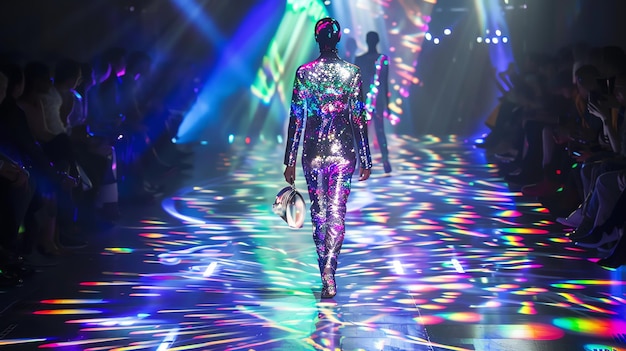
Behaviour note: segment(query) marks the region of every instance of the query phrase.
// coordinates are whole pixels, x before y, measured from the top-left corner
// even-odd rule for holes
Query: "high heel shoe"
[[[581,204],[576,210],[575,210],[566,217],[560,217],[556,219],[556,221],[564,226],[575,228],[579,227],[585,218],[583,209]]]
[[[55,245],[53,243],[52,245],[46,244],[40,244],[36,246],[36,250],[42,255],[48,257],[52,257],[64,255],[61,249]]]
[[[626,264],[626,239],[623,239],[623,234],[621,239],[609,250],[607,250],[607,255],[596,263],[601,266],[609,268],[617,268],[625,264]],[[623,231],[623,229],[619,229],[619,231]]]
[[[326,287],[322,289],[321,296],[322,299],[330,299],[336,296],[336,288],[332,287]]]
[[[383,161],[384,171],[386,173],[391,173],[392,171],[391,165],[390,164],[388,160],[384,160],[386,161]]]
[[[323,299],[327,299],[332,298],[336,295],[337,291],[334,276],[331,272],[327,272],[325,271],[322,275],[323,288],[322,289],[321,296]]]
[[[5,270],[14,274],[20,278],[29,278],[35,273],[34,269],[27,264],[22,256],[16,256],[3,264]]]
[[[324,286],[323,287],[321,293],[321,298],[324,299],[329,299],[335,297],[337,293],[336,287],[335,283]]]
[[[6,288],[19,286],[23,284],[24,282],[22,278],[19,275],[0,269],[0,288]]]
[[[578,246],[586,248],[597,248],[607,243],[619,240],[622,234],[619,230],[614,230],[609,233],[603,233],[600,239],[598,240],[596,235],[590,235],[586,237],[579,239],[575,244]]]
[[[565,235],[570,239],[575,242],[582,238],[588,237],[594,235],[599,235],[601,232],[601,227],[595,227],[592,219],[588,217],[584,217],[579,225],[571,232]]]

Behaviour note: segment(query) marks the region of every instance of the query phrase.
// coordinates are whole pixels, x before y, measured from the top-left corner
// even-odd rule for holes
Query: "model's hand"
[[[371,169],[367,169],[361,168],[360,170],[360,174],[359,181],[363,181],[367,180],[370,176],[371,172]]]
[[[295,182],[295,166],[288,166],[285,168],[284,175],[285,179],[287,183],[292,184]]]

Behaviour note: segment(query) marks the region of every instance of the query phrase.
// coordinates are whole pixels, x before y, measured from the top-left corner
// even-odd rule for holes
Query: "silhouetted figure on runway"
[[[311,202],[311,218],[314,229],[313,236],[318,256],[318,262],[323,285],[322,298],[331,298],[336,295],[335,273],[337,266],[337,261],[344,238],[346,206],[358,155],[361,167],[359,180],[363,181],[369,178],[372,166],[367,133],[360,68],[337,57],[337,46],[341,35],[339,23],[332,18],[325,18],[317,22],[315,29],[315,37],[320,49],[320,56],[315,60],[299,67],[296,73],[293,91],[286,149],[284,161],[286,168],[283,175],[288,183],[294,183],[298,148],[303,128],[304,132],[302,164]]]
[[[384,129],[384,118],[389,115],[389,93],[388,84],[389,62],[388,56],[378,53],[377,48],[379,41],[379,35],[374,31],[366,33],[366,41],[368,45],[368,51],[363,55],[356,57],[354,63],[361,68],[363,81],[366,86],[366,108],[368,115],[368,120],[373,120],[373,125],[381,152],[385,173],[390,173],[392,169],[389,162],[387,141]]]

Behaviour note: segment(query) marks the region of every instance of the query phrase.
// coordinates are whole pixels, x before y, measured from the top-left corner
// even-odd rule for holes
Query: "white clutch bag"
[[[287,223],[290,228],[302,228],[304,221],[306,208],[304,200],[300,193],[296,189],[294,184],[293,184],[280,190],[276,196],[276,198],[272,207],[273,212],[283,219]]]

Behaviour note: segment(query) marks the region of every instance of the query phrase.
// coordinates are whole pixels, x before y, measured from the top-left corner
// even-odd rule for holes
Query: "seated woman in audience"
[[[623,190],[626,176],[626,126],[623,122],[624,111],[626,110],[626,74],[619,74],[615,80],[613,95],[618,104],[617,108],[599,108],[596,104],[590,103],[590,111],[604,122],[607,137],[616,152],[613,156],[600,159],[595,162],[585,164],[591,171],[591,179],[594,183],[586,200],[579,209],[580,213],[580,222],[570,236],[580,246],[585,247],[596,248],[618,239],[614,233],[606,233],[598,232],[597,228],[603,227],[609,214],[613,211],[620,195]],[[612,98],[606,96],[603,101],[607,104]]]
[[[41,156],[37,155],[40,163],[47,163],[48,167],[42,167],[43,174],[36,178],[37,187],[45,204],[46,211],[42,211],[40,222],[45,223],[40,227],[47,232],[43,237],[45,242],[41,245],[45,252],[57,254],[61,252],[60,247],[73,247],[84,246],[84,243],[73,238],[68,234],[69,230],[61,230],[57,236],[57,215],[59,195],[67,196],[70,191],[77,185],[77,179],[69,174],[69,162],[73,159],[73,155],[69,154],[71,147],[68,136],[62,132],[56,136],[47,126],[40,94],[46,94],[52,85],[46,65],[34,63],[27,66],[21,79],[24,92],[15,105],[10,107],[13,120],[21,118],[28,128],[28,132],[22,130],[22,134],[28,133],[29,137],[23,136],[33,142],[41,141],[45,160],[41,160]],[[65,229],[70,226],[73,219],[67,205],[62,208],[67,212],[61,213],[61,224],[65,225]],[[33,153],[41,151],[37,145],[37,150],[29,150]],[[59,129],[63,128],[62,123],[60,127],[52,127]],[[45,143],[53,141],[53,145]],[[16,102],[11,100],[11,104]]]
[[[34,187],[29,182],[29,173],[3,152],[5,142],[0,142],[0,287],[20,285],[26,274],[31,272],[23,264],[18,246],[18,236],[19,228],[24,218],[33,194]],[[0,105],[5,98],[8,86],[8,78],[0,72]]]
[[[93,219],[93,211],[98,210],[105,215],[105,220],[115,220],[120,215],[117,206],[117,186],[115,170],[114,154],[115,150],[105,138],[93,136],[89,131],[87,123],[87,113],[82,94],[77,91],[78,84],[83,79],[81,63],[70,59],[63,59],[56,64],[55,71],[55,81],[54,86],[61,96],[60,119],[66,124],[79,166],[83,169],[89,180],[89,187],[77,194],[77,200],[80,204],[78,211],[79,219],[88,223]],[[98,204],[100,198],[104,198],[106,192],[107,201]],[[93,79],[90,72],[86,77],[88,81]]]
[[[578,231],[578,233],[586,231],[590,221],[586,209],[594,191],[596,181],[601,174],[626,168],[626,147],[622,147],[626,140],[625,136],[624,113],[626,109],[626,101],[623,94],[623,88],[626,84],[626,75],[622,75],[610,79],[615,82],[615,87],[611,94],[600,89],[592,91],[586,105],[590,114],[596,118],[602,124],[597,144],[601,146],[594,152],[573,150],[572,152],[580,152],[582,161],[580,172],[581,187],[583,196],[583,200],[580,206],[567,218],[558,220],[563,224],[574,227],[582,226],[582,221],[586,222],[583,229]]]

